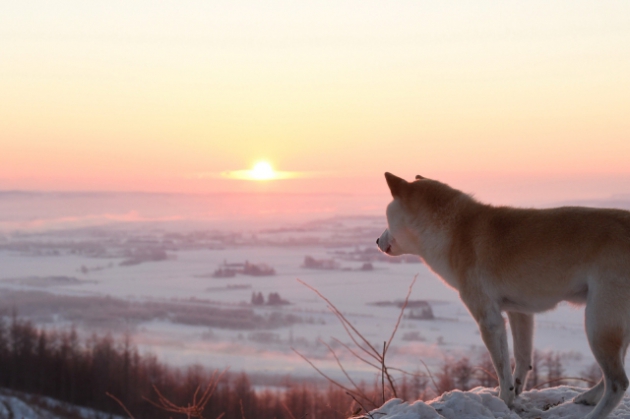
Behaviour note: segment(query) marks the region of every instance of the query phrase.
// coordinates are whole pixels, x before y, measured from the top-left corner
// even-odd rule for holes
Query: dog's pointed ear
[[[404,189],[408,185],[407,181],[392,174],[386,171],[385,177],[390,190],[393,197],[400,197]]]
[[[426,178],[420,175],[416,175],[415,180],[422,180]]]

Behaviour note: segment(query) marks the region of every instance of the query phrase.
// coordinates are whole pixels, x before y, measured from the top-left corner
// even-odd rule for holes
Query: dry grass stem
[[[328,381],[338,387],[342,389],[349,394],[354,394],[354,395],[365,399],[366,401],[371,403],[375,407],[377,407],[377,404],[367,396],[365,397],[360,394],[354,393],[353,391],[327,375],[313,364],[309,359],[294,348],[291,348],[294,352],[307,362],[312,367],[322,376]]]
[[[202,415],[205,408],[217,387],[220,380],[223,375],[227,370],[223,370],[219,375],[217,371],[214,371],[207,386],[199,399],[197,399],[201,387],[198,386],[193,396],[193,401],[186,406],[178,406],[166,398],[159,390],[156,386],[153,386],[154,390],[158,396],[157,403],[145,397],[145,400],[160,409],[169,412],[186,415],[188,419],[193,418],[203,419]]]
[[[246,419],[244,411],[243,402],[242,404],[242,399],[239,400],[240,405],[241,415],[242,415],[242,419]]]
[[[381,375],[381,393],[384,404],[385,398],[385,378],[387,378],[389,388],[394,397],[398,397],[395,382],[389,371],[390,371],[386,364],[386,355],[400,325],[414,285],[417,279],[417,274],[409,287],[407,294],[401,307],[400,313],[388,341],[383,342],[383,349],[381,353],[362,335],[333,303],[314,287],[299,279],[296,280],[317,294],[320,298],[326,302],[329,310],[337,317],[347,334],[358,349],[376,362],[372,362],[359,355],[359,353],[351,348],[346,344],[335,338],[334,341],[340,344],[356,358],[380,371]],[[313,368],[330,382],[345,390],[349,394],[368,400],[375,405],[375,401],[371,400],[365,396],[365,393],[359,394],[353,391],[333,380],[322,372],[309,360],[304,356],[292,348],[297,354],[310,364]],[[328,344],[324,343],[333,355],[343,373],[346,377],[358,391],[359,387],[349,376],[336,354]],[[403,371],[397,369],[391,368],[391,370]],[[432,376],[431,381],[435,384]],[[408,373],[410,376],[415,374]]]
[[[358,401],[352,393],[347,392],[346,394],[352,398],[361,408],[365,413],[366,411],[366,415],[370,416],[370,418],[374,419],[373,417],[367,409]],[[366,416],[361,416],[364,417]]]
[[[391,343],[398,329],[405,310],[408,304],[411,293],[414,286],[417,280],[418,274],[416,274],[413,280],[408,289],[408,291],[404,301],[398,318],[389,340],[388,341],[385,349],[384,350],[384,354],[388,350]]]
[[[362,334],[354,327],[336,307],[336,306],[316,289],[303,281],[299,279],[296,280],[313,291],[328,304],[328,308],[336,315],[352,339],[358,347],[365,351],[379,361],[379,352],[372,346],[368,340],[364,338]],[[348,327],[355,333],[357,337],[361,339],[364,343],[372,352],[368,352],[365,348],[358,344],[355,339],[352,333],[348,332]]]
[[[281,403],[287,413],[289,414],[290,418],[291,419],[296,419],[295,417],[290,410],[284,401],[281,402]]]
[[[323,340],[319,339],[319,341],[327,347],[335,359],[339,367],[348,380],[351,382],[355,389],[358,394],[359,394],[365,399],[369,400],[369,398],[362,390],[354,381],[347,372],[341,363],[338,357],[332,348],[325,342]]]
[[[380,369],[380,366],[377,365],[363,358],[351,348],[346,344],[338,339],[333,337],[332,340],[333,340],[342,346],[347,350],[356,358],[360,360],[370,366],[371,366],[376,369]]]
[[[497,376],[493,373],[484,368],[480,367],[477,367],[472,370],[478,370],[483,372],[498,382],[499,381]]]
[[[431,381],[437,393],[438,391],[439,393],[439,388],[430,370],[426,364],[423,360],[420,360],[420,361],[423,365],[424,366]]]
[[[105,394],[112,399],[117,402],[129,417],[131,419],[135,419],[134,417],[129,411],[122,401],[120,401],[117,397],[113,395],[108,392],[105,393]]]

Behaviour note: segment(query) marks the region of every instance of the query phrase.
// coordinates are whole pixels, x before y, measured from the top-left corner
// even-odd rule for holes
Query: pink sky
[[[200,193],[229,191],[388,194],[382,176],[385,170],[410,178],[417,173],[446,181],[487,201],[518,204],[630,194],[630,6],[627,2],[557,2],[500,3],[343,1],[339,2],[174,2],[157,5],[151,2],[41,2],[6,4],[0,19],[0,189],[53,190],[121,190]],[[269,162],[278,170],[308,174],[299,179],[256,182],[221,178],[222,172],[248,169],[261,159]]]

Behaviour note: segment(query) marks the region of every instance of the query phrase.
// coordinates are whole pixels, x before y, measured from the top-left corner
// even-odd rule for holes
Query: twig
[[[352,379],[343,366],[340,361],[336,354],[330,345],[329,345],[321,339],[318,340],[327,347],[332,354],[336,361],[339,367],[348,380],[350,381],[358,393],[363,397],[369,400],[369,398]]]
[[[290,417],[290,419],[296,419],[295,417],[289,409],[284,401],[281,402],[281,403],[284,408],[289,415]]]
[[[245,415],[244,410],[242,399],[239,400],[240,404],[240,409],[241,411],[242,419],[246,419]]]
[[[413,287],[414,286],[418,276],[416,273],[412,282],[409,287],[408,292],[405,299],[403,304],[398,318],[389,340],[384,350],[384,354],[388,350],[391,343],[397,331],[404,313],[405,308],[406,309]]]
[[[354,351],[347,345],[338,339],[333,337],[332,340],[333,340],[341,345],[347,350],[354,356],[358,359],[371,366],[375,368],[375,369],[379,369],[381,368],[377,365],[363,358],[358,354]]]
[[[483,372],[498,382],[498,379],[496,375],[484,368],[480,367],[476,367],[472,370],[479,370]]]
[[[384,382],[385,368],[385,364],[384,360],[385,360],[386,347],[387,343],[383,341],[383,352],[381,368],[381,377],[382,397],[382,401],[383,405],[385,402],[385,389]]]
[[[408,304],[410,296],[418,275],[416,274],[410,285],[399,315],[391,335],[388,341],[384,342],[382,353],[378,352],[372,344],[362,335],[333,303],[314,287],[299,279],[296,280],[314,292],[328,304],[328,308],[338,319],[346,332],[355,345],[367,355],[377,361],[380,366],[376,365],[360,356],[349,347],[338,340],[348,351],[360,360],[369,365],[381,370],[381,381],[383,404],[385,400],[385,387],[384,382],[386,377],[394,397],[397,397],[397,393],[393,378],[389,372],[385,362],[386,355],[404,316],[404,312]],[[354,386],[358,387],[349,377],[337,358],[335,353],[331,350],[343,372]],[[298,353],[298,354],[314,367],[313,363],[307,360],[305,357]],[[357,339],[361,340],[367,347],[362,346]],[[435,381],[431,378],[435,386]],[[326,376],[318,370],[322,375]]]
[[[110,393],[108,392],[104,393],[109,397],[111,398],[118,403],[129,417],[131,419],[135,419],[134,417],[129,411],[122,401],[121,401],[116,397]]]
[[[367,409],[356,399],[352,393],[348,392],[345,393],[352,398],[366,413],[370,418],[374,419],[373,417]]]
[[[198,401],[196,396],[199,394],[200,386],[198,386],[193,396],[193,403],[186,406],[178,406],[166,398],[155,385],[153,386],[154,390],[158,396],[158,401],[155,402],[145,397],[143,399],[158,408],[165,411],[187,415],[188,418],[192,417],[201,419],[206,406],[216,389],[221,378],[228,369],[226,369],[217,376],[217,370],[214,371],[206,388]]]
[[[428,375],[432,382],[437,393],[439,390],[438,386],[435,381],[428,367],[424,361],[422,360],[419,361],[422,363],[426,370]]]
[[[393,393],[394,397],[398,397],[397,394],[396,388],[394,384],[392,376],[389,374],[388,369],[385,364],[386,348],[386,344],[384,341],[382,360],[382,369],[383,373],[387,378],[391,389]],[[383,385],[383,394],[384,392],[384,383]]]
[[[321,375],[325,378],[331,383],[346,391],[347,393],[356,394],[351,390],[345,386],[333,379],[328,376],[318,368],[307,358],[294,348],[291,348],[293,351],[308,363]],[[377,407],[375,403],[371,400],[359,394],[358,396],[362,397],[375,406],[373,407]]]
[[[345,317],[331,302],[316,289],[303,281],[299,279],[296,280],[301,283],[305,286],[313,291],[328,304],[330,309],[335,313],[340,320],[353,330],[356,334],[373,352],[378,357],[379,353],[362,335]],[[357,344],[361,348],[365,350],[364,348]]]

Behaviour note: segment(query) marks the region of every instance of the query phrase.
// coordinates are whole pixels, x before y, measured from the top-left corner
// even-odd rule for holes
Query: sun
[[[251,178],[255,180],[270,180],[276,178],[276,174],[270,163],[262,161],[255,164],[253,168],[250,172]]]
[[[276,171],[269,162],[264,160],[262,161],[257,161],[251,169],[241,170],[236,170],[223,172],[219,175],[224,178],[231,179],[251,181],[270,181],[292,179],[306,177],[302,172],[284,171]]]

